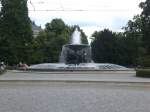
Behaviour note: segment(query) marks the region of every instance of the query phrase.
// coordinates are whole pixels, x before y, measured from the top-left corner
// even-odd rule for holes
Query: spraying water
[[[71,42],[71,44],[81,44],[81,34],[78,30],[77,28],[76,28],[72,35]]]

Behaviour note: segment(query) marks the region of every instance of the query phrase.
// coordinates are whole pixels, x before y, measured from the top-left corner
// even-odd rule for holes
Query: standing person
[[[5,66],[4,62],[1,62],[0,65],[0,70],[4,70],[6,66]]]

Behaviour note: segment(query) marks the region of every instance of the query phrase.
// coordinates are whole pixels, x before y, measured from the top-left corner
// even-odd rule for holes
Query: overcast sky
[[[138,6],[141,1],[146,1],[144,0],[31,0],[32,3],[30,3],[30,0],[28,0],[29,14],[29,15],[32,21],[33,19],[37,25],[41,25],[44,29],[44,25],[48,22],[55,18],[62,18],[66,24],[71,25],[79,25],[83,30],[89,37],[96,30],[98,31],[108,27],[110,30],[117,31],[121,31],[121,28],[126,25],[128,20],[133,18],[134,15],[138,14],[142,11],[141,10]]]

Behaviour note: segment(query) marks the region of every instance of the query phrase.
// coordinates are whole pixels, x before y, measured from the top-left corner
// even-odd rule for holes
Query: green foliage
[[[51,62],[57,62],[59,61],[59,57],[62,49],[62,46],[65,44],[69,44],[69,42],[71,38],[71,36],[76,26],[70,27],[63,22],[63,20],[59,19],[53,19],[51,22],[46,24],[45,29],[45,30],[39,33],[38,37],[34,39],[34,43],[33,46],[34,50],[34,54],[32,55],[33,61],[32,63]],[[84,43],[87,43],[87,39],[86,36],[82,30],[78,27],[78,28],[81,32],[81,35]]]
[[[92,56],[94,61],[96,62],[100,62],[104,63],[109,62],[113,62],[113,57],[115,57],[111,55],[115,55],[115,51],[113,46],[116,44],[116,41],[114,37],[114,34],[110,31],[106,29],[104,31],[96,32],[91,36],[95,37],[92,43],[91,42],[92,50]]]
[[[32,40],[32,32],[30,23],[31,23],[29,18],[28,15],[27,1],[25,0],[1,0],[2,7],[0,15],[0,55],[0,60],[2,60],[10,64],[14,64],[20,62],[18,61],[22,61],[29,62],[30,60],[30,51],[29,51]]]
[[[146,57],[142,57],[138,58],[138,62],[141,67],[150,67],[150,56],[144,56]]]
[[[91,44],[92,48],[92,56],[94,61],[100,63],[114,63],[129,66],[135,66],[137,61],[137,49],[136,38],[133,38],[128,36],[127,37],[125,33],[116,33],[111,31],[107,29],[104,30],[99,32],[95,32],[93,35],[94,38]]]
[[[150,78],[150,69],[137,69],[136,72],[136,76],[139,77],[145,77]]]
[[[145,67],[150,66],[150,62],[148,57],[150,57],[150,0],[146,0],[145,2],[141,2],[139,6],[140,6],[140,9],[141,7],[143,11],[142,12],[140,15],[134,16],[133,20],[130,20],[127,25],[124,29],[125,29],[125,33],[127,38],[135,38],[136,44],[137,54],[136,61],[137,59],[137,64],[144,67],[145,65]]]
[[[15,64],[21,61],[29,63],[55,62],[59,62],[59,57],[63,44],[69,44],[71,36],[76,27],[81,33],[82,44],[88,44],[87,38],[84,32],[80,28],[80,27],[76,25],[71,27],[67,25],[60,19],[53,19],[50,23],[46,23],[44,31],[40,32],[37,38],[33,39],[32,35],[31,22],[28,16],[27,0],[0,0],[1,4],[2,4],[2,8],[0,12],[0,61],[4,61],[10,64]],[[142,10],[142,14],[134,16],[132,20],[129,20],[127,24],[124,28],[125,32],[119,33],[113,32],[107,29],[98,32],[94,32],[93,35],[94,38],[91,44],[92,48],[92,57],[95,62],[104,63],[113,63],[130,66],[135,66],[139,65],[143,67],[150,67],[150,0],[146,0],[145,2],[141,2],[139,6]]]
[[[145,2],[141,2],[140,5],[139,5],[142,10],[141,16],[142,20],[142,28],[141,26],[143,36],[143,40],[144,46],[147,51],[147,55],[150,55],[150,0],[146,0]]]
[[[63,22],[63,20],[59,19],[53,19],[49,24],[48,22],[45,26],[45,30],[40,32],[37,38],[32,38],[31,22],[28,16],[27,1],[25,0],[17,1],[19,0],[1,0],[2,4],[2,9],[0,13],[0,60],[2,60],[10,64],[16,64],[21,61],[29,64],[47,62],[58,62],[59,60],[59,56],[61,52],[62,46],[65,44],[69,44],[70,39],[75,27],[77,27],[81,31],[82,41],[84,44],[88,44],[88,42],[86,36],[82,30],[77,26],[70,27]]]
[[[142,39],[142,35],[141,28],[142,24],[141,20],[142,21],[140,16],[138,15],[136,16],[134,16],[133,20],[129,20],[129,21],[126,27],[124,27],[125,31],[124,33],[126,38],[126,42],[128,51],[129,58],[130,56],[129,60],[132,60],[132,63],[131,64],[135,66],[138,66],[139,62],[139,58],[143,56],[145,54],[145,50],[143,46],[142,46],[143,44]]]

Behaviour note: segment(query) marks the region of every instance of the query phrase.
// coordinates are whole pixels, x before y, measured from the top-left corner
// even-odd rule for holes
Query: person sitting
[[[19,69],[24,70],[26,70],[29,66],[28,65],[21,62],[20,62],[18,66],[19,66]]]

